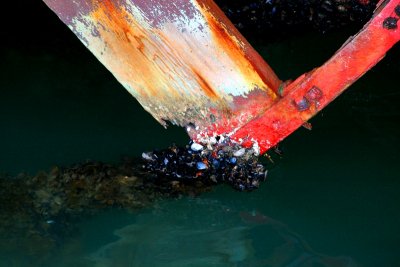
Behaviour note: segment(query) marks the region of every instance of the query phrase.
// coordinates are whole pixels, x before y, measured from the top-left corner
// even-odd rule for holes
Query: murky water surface
[[[224,185],[198,197],[186,197],[156,202],[153,206],[133,212],[110,210],[95,216],[81,219],[74,233],[57,241],[56,249],[46,251],[45,244],[36,244],[35,240],[23,239],[25,243],[9,247],[8,239],[0,238],[1,246],[11,248],[0,253],[0,266],[300,266],[398,266],[400,259],[400,198],[399,151],[400,96],[398,88],[400,73],[399,46],[381,63],[320,114],[312,120],[313,130],[300,129],[282,143],[283,158],[270,167],[269,179],[253,193],[239,193]],[[24,171],[31,173],[57,165],[67,165],[88,159],[116,162],[121,155],[139,156],[142,151],[165,147],[174,142],[182,145],[188,141],[183,129],[173,128],[166,130],[159,126],[89,53],[76,41],[76,48],[60,51],[42,49],[35,52],[9,48],[1,51],[0,108],[0,172],[15,174]],[[345,40],[348,33],[333,35],[300,37],[269,43],[265,40],[252,40],[256,47],[283,79],[293,78],[325,61]],[[57,227],[57,222],[51,222],[49,227]]]

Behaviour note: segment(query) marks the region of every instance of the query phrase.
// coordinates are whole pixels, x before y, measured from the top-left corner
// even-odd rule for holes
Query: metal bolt
[[[301,111],[305,111],[305,110],[309,109],[310,105],[310,103],[305,97],[303,98],[298,102],[295,102],[294,100],[294,104],[297,109],[297,110]]]
[[[316,86],[314,86],[307,92],[305,97],[310,101],[318,101],[323,97],[323,93],[321,89]]]
[[[395,9],[395,11],[396,15],[400,17],[400,5],[397,5]]]
[[[389,30],[392,30],[397,29],[398,25],[397,27],[398,18],[394,17],[387,17],[383,22],[383,27]]]

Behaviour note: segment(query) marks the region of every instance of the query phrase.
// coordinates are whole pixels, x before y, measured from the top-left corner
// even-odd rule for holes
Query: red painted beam
[[[282,98],[269,108],[262,115],[246,124],[231,134],[231,139],[241,142],[245,147],[257,143],[260,148],[260,153],[262,154],[288,136],[331,102],[353,83],[382,59],[387,51],[400,40],[400,0],[389,0],[381,2],[373,17],[358,34],[352,37],[335,53],[333,57],[320,67],[303,75],[284,88]]]

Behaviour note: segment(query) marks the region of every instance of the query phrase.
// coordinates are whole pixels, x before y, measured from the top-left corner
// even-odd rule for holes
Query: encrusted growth
[[[245,148],[229,139],[222,136],[218,136],[210,138],[208,143],[204,143],[200,144],[192,141],[184,147],[180,147],[173,145],[166,149],[143,153],[142,156],[145,162],[144,169],[152,173],[156,174],[159,179],[168,179],[179,182],[177,181],[192,183],[198,181],[204,184],[214,184],[225,183],[240,191],[250,191],[259,187],[260,182],[265,180],[267,172],[262,164],[258,163],[258,151],[254,148]]]

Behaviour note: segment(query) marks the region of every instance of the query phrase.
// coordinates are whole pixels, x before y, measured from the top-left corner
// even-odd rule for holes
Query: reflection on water
[[[97,266],[200,266],[297,266],[301,267],[314,266],[338,267],[343,266],[358,266],[350,257],[330,257],[316,252],[297,234],[292,231],[282,223],[254,211],[240,211],[222,204],[218,201],[205,199],[184,199],[165,202],[155,209],[137,216],[135,223],[122,227],[114,232],[118,239],[101,247],[89,257]]]
[[[240,224],[239,217],[235,217],[229,209],[212,202],[208,203],[204,200],[191,200],[184,199],[163,204],[151,212],[139,215],[136,222],[114,232],[120,239],[103,247],[90,257],[100,266],[223,266],[244,261],[254,255],[251,241],[247,236],[249,227]]]
[[[133,213],[120,210],[111,210],[83,220],[80,224],[76,224],[76,231],[54,241],[57,245],[46,243],[46,235],[40,238],[19,233],[20,236],[9,236],[10,241],[18,240],[21,244],[8,243],[2,240],[0,256],[0,266],[56,266],[60,267],[73,266],[103,267],[148,266],[178,267],[191,266],[241,266],[256,267],[261,266],[284,267],[353,267],[360,266],[349,256],[330,256],[313,249],[300,234],[293,231],[283,223],[254,210],[247,210],[245,205],[236,205],[228,200],[226,204],[211,193],[208,197],[184,198],[163,201],[150,208]],[[55,221],[50,227],[59,227]]]

